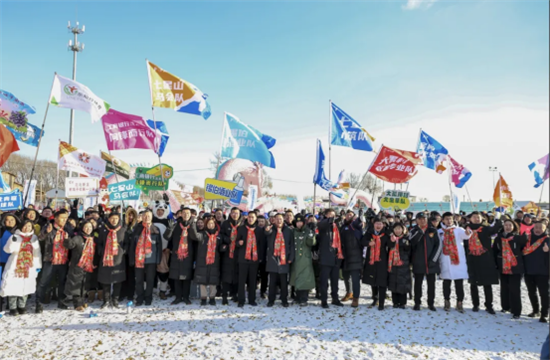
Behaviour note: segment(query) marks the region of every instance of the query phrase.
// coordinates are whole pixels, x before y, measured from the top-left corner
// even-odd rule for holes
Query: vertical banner
[[[255,185],[249,185],[248,194],[248,210],[251,211],[255,209],[256,208],[258,191],[258,187]]]
[[[35,204],[35,200],[36,190],[37,180],[32,180],[30,183],[30,189],[29,189],[27,198],[24,205],[26,207],[31,204]],[[25,180],[23,195],[24,198],[27,194],[27,190],[29,186],[29,180]]]

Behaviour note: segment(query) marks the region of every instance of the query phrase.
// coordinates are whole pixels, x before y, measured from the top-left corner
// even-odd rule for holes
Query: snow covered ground
[[[278,301],[273,309],[265,307],[266,300],[260,300],[258,307],[238,308],[233,302],[228,306],[199,306],[197,299],[192,306],[169,306],[170,300],[163,301],[155,298],[153,306],[136,308],[130,315],[124,309],[99,311],[99,316],[94,318],[71,310],[57,310],[53,304],[48,306],[42,315],[30,314],[14,317],[5,314],[0,321],[0,359],[247,359],[499,359],[539,359],[541,346],[549,330],[549,326],[524,316],[519,320],[511,320],[511,315],[500,313],[499,287],[494,285],[496,317],[482,311],[473,314],[469,297],[469,286],[466,290],[465,315],[453,310],[448,313],[443,311],[442,282],[437,281],[436,313],[424,308],[420,311],[393,309],[390,305],[383,311],[366,307],[370,301],[370,287],[363,286],[360,307],[352,310],[349,302],[342,308],[332,307],[327,310],[321,309],[317,300],[311,300],[308,307],[291,306],[285,310]],[[523,292],[523,314],[529,313],[531,309],[525,288]],[[97,300],[90,308],[97,311],[100,304]],[[343,282],[339,285],[343,296]]]

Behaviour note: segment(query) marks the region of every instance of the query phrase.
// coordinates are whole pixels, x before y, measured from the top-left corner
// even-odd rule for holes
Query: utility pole
[[[80,27],[78,20],[75,26],[71,26],[71,22],[69,20],[68,25],[69,30],[74,36],[74,44],[73,40],[69,40],[68,46],[68,50],[73,51],[73,65],[72,80],[76,81],[77,57],[77,53],[84,50],[84,43],[79,43],[77,37],[79,34],[83,34],[85,30],[85,26]],[[73,145],[74,125],[74,109],[70,109],[70,123],[69,144]]]

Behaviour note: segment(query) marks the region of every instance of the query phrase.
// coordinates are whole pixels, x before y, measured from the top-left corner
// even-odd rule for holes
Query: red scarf
[[[109,232],[107,236],[103,260],[103,267],[114,267],[114,256],[118,255],[118,245],[117,232],[121,229],[121,225],[114,229],[107,228]]]
[[[25,236],[21,236],[23,240],[22,241],[17,257],[16,263],[15,276],[17,278],[29,278],[29,270],[32,266],[33,262],[33,248],[31,243],[32,235],[27,237]]]
[[[138,242],[136,247],[135,260],[135,268],[144,268],[145,258],[152,253],[152,242],[151,238],[150,225],[143,224],[143,229],[139,237]]]
[[[182,231],[177,252],[178,259],[181,261],[186,258],[187,258],[189,254],[188,251],[188,232],[189,226],[184,226],[180,222],[180,227]]]
[[[286,265],[286,248],[283,234],[281,229],[277,228],[277,234],[275,239],[274,252],[274,256],[275,256],[280,258],[280,265]]]
[[[384,234],[378,235],[372,234],[372,237],[375,243],[374,247],[370,247],[370,257],[369,264],[372,265],[376,262],[379,262],[380,260],[381,241],[381,237],[385,235]]]
[[[344,259],[342,251],[341,242],[339,231],[337,226],[334,222],[333,225],[333,238],[332,247],[338,250],[338,251],[337,255],[338,259]]]
[[[217,241],[218,232],[217,232],[213,234],[207,233],[208,235],[207,253],[206,258],[206,264],[209,265],[213,264],[215,262],[215,258]]]
[[[63,243],[67,235],[67,233],[61,228],[60,230],[56,224],[53,225],[56,230],[56,234],[53,243],[52,265],[65,265],[68,261],[68,250],[64,247]]]
[[[87,236],[87,237],[83,234],[82,236],[86,238],[86,241],[84,245],[81,257],[77,266],[83,269],[85,272],[92,273],[95,267],[93,265],[93,259],[95,251],[95,244],[93,236]]]
[[[479,256],[486,252],[487,251],[483,246],[480,241],[479,237],[479,233],[483,230],[483,227],[481,227],[476,230],[472,230],[472,234],[469,240],[469,253],[475,256]]]
[[[400,266],[404,265],[400,257],[399,248],[399,242],[402,237],[397,237],[393,234],[391,234],[392,243],[393,242],[395,242],[395,246],[394,248],[390,250],[389,255],[388,268],[388,272],[391,272],[393,266]]]
[[[258,260],[257,247],[257,243],[255,233],[255,229],[253,228],[249,228],[247,225],[247,242],[246,246],[245,259],[247,260],[251,260],[255,262]]]
[[[234,258],[234,254],[236,246],[237,229],[238,227],[239,226],[230,224],[232,229],[231,228],[230,241],[230,251],[229,256],[232,260]]]
[[[446,228],[448,229],[443,229],[444,233],[443,246],[443,254],[450,257],[451,263],[453,265],[459,265],[460,261],[459,260],[458,248],[457,247],[455,235],[454,228]]]
[[[523,255],[528,255],[535,251],[543,242],[548,236],[545,236],[536,241],[535,243],[531,245],[531,233],[529,233],[528,236],[528,241],[524,249],[523,250]]]
[[[518,266],[517,265],[517,260],[513,253],[513,252],[509,243],[512,239],[513,241],[514,236],[513,235],[509,238],[506,238],[502,237],[502,247],[503,269],[503,274],[512,274],[512,267]]]

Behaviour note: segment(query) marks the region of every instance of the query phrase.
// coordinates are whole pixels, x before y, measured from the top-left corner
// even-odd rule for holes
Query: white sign
[[[87,197],[98,196],[99,192],[99,183],[98,179],[92,178],[65,178],[65,193],[67,198],[83,198]]]
[[[249,211],[251,211],[255,209],[257,201],[258,190],[258,186],[254,185],[249,185],[248,192],[249,192],[248,197],[248,207]]]
[[[28,189],[29,187],[29,180],[25,180],[23,195],[24,199],[26,195],[25,207],[26,207],[30,204],[34,204],[35,202],[37,180],[32,180],[30,183],[30,189]],[[28,190],[28,194],[27,196],[27,192]]]

